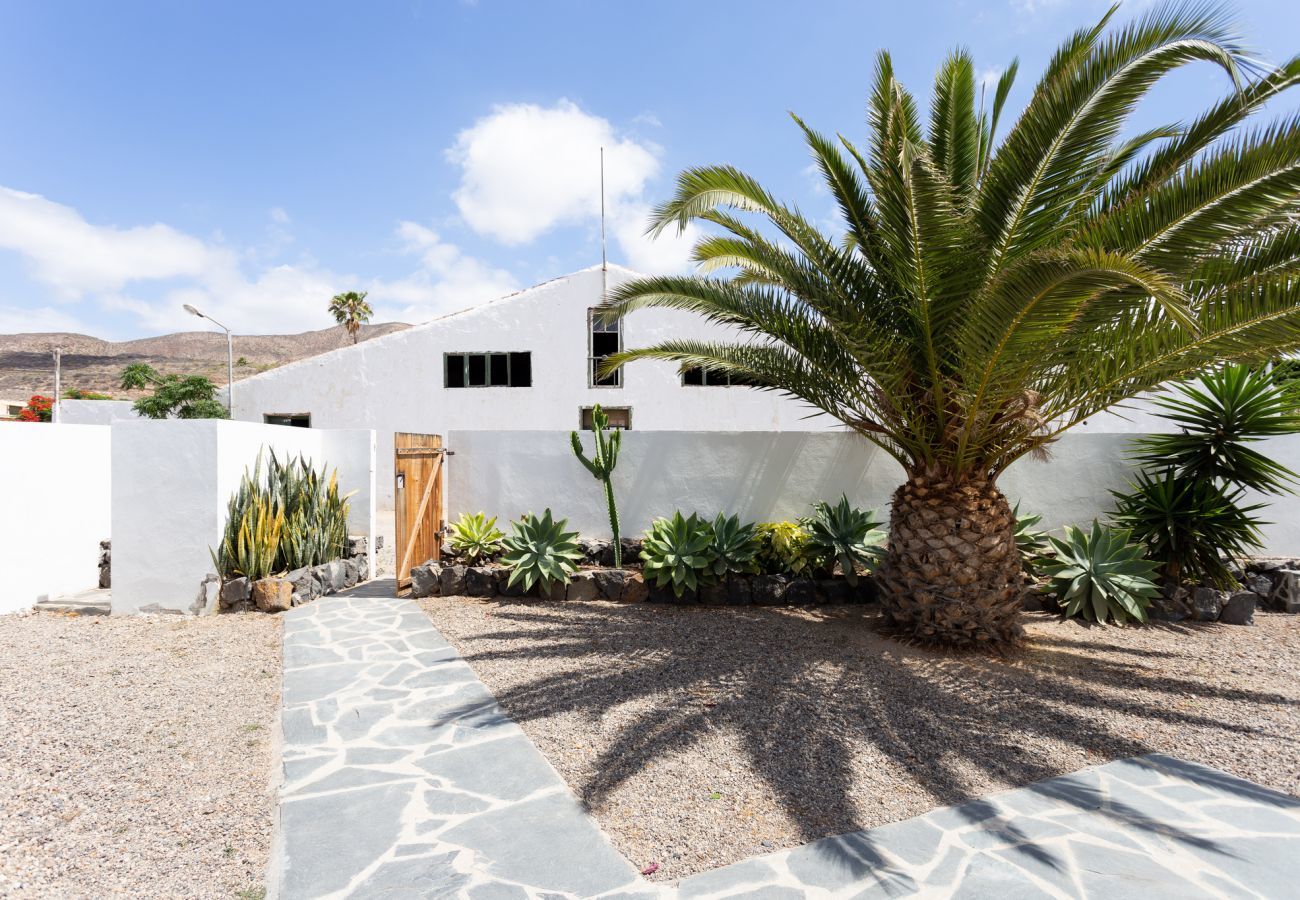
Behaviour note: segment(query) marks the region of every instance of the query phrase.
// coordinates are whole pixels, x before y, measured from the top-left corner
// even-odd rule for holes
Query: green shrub
[[[713,543],[715,534],[709,523],[700,519],[694,513],[685,518],[678,510],[671,519],[659,518],[654,521],[644,537],[642,555],[644,578],[659,587],[671,585],[676,596],[681,597],[688,589],[695,590],[711,581],[717,556]]]
[[[462,514],[457,522],[450,527],[449,546],[472,564],[492,558],[501,551],[503,534],[496,526],[496,517],[488,519],[482,511],[474,514]]]
[[[712,523],[712,552],[715,558],[712,563],[712,571],[715,576],[722,577],[732,573],[754,573],[758,571],[757,555],[760,547],[756,525],[752,523],[742,525],[737,515],[727,517],[720,512]]]
[[[1151,577],[1158,565],[1145,559],[1141,547],[1129,544],[1130,531],[1106,529],[1094,520],[1090,534],[1070,525],[1065,528],[1065,540],[1050,538],[1056,557],[1042,564],[1066,616],[1080,616],[1103,623],[1109,618],[1121,625],[1132,619],[1145,622],[1150,599],[1159,593]]]
[[[583,554],[576,541],[578,532],[566,532],[567,519],[554,521],[549,507],[540,519],[531,513],[512,523],[512,534],[501,541],[505,551],[500,561],[512,570],[508,582],[509,587],[521,583],[526,591],[538,585],[546,592],[555,584],[567,584]]]
[[[781,521],[757,524],[759,547],[757,559],[762,571],[768,574],[803,574],[816,566],[818,560],[809,543],[809,535],[802,522]]]
[[[829,572],[837,561],[848,583],[857,585],[857,567],[872,569],[883,557],[883,545],[887,539],[887,534],[876,527],[881,523],[873,513],[851,507],[845,494],[834,507],[821,500],[814,505],[814,515],[807,520],[807,549],[819,562],[819,567]]]

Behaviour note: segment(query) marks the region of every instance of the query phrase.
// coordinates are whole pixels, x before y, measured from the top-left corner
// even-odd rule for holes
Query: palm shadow
[[[1252,730],[1181,702],[1188,697],[1286,707],[1294,701],[1279,694],[1231,688],[1155,672],[1123,657],[1130,651],[1111,642],[1112,631],[1078,628],[1035,641],[1006,659],[947,654],[897,643],[877,635],[878,611],[860,606],[802,609],[747,607],[684,607],[591,603],[554,605],[492,603],[494,630],[476,634],[465,658],[473,667],[546,661],[541,674],[498,693],[499,703],[519,723],[574,712],[596,722],[626,702],[656,700],[655,712],[621,728],[596,762],[593,775],[574,787],[587,808],[598,809],[614,790],[656,758],[685,751],[708,734],[723,729],[738,738],[751,766],[798,829],[803,842],[855,831],[869,826],[855,802],[853,756],[865,744],[910,776],[937,806],[967,804],[956,812],[978,822],[1053,868],[1058,864],[1009,823],[972,799],[986,793],[989,780],[1019,787],[1059,776],[1079,767],[1030,750],[1039,739],[1067,744],[1101,761],[1149,754],[1159,749],[1142,737],[1113,727],[1115,711],[1143,721],[1249,734]],[[1202,848],[1204,839],[1110,803],[1099,812]],[[1090,804],[1093,798],[1057,791],[1060,802]],[[1119,660],[1095,655],[1108,647]]]

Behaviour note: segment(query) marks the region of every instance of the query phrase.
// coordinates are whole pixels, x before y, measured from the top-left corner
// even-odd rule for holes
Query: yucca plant
[[[548,507],[540,518],[530,513],[511,523],[513,533],[502,540],[505,552],[501,559],[502,564],[511,569],[508,585],[522,584],[526,592],[537,586],[548,592],[556,584],[567,584],[584,555],[577,543],[578,533],[566,531],[567,519],[554,520]]]
[[[1146,435],[1135,442],[1136,457],[1147,466],[1129,491],[1117,494],[1116,522],[1129,529],[1161,564],[1162,579],[1174,585],[1186,580],[1232,590],[1237,582],[1228,563],[1264,546],[1257,514],[1266,504],[1244,504],[1246,489],[1277,495],[1291,491],[1297,474],[1249,446],[1264,439],[1300,430],[1290,390],[1265,372],[1236,364],[1205,374],[1199,381],[1175,386],[1172,396],[1156,398],[1163,417],[1180,427],[1177,433]]]
[[[757,527],[754,523],[741,524],[738,515],[726,516],[720,512],[713,521],[711,550],[714,557],[712,564],[713,574],[719,578],[731,574],[750,574],[758,571],[757,555],[759,550]]]
[[[641,555],[644,578],[659,587],[671,586],[676,596],[680,598],[687,590],[697,590],[703,585],[710,583],[714,575],[713,567],[717,557],[713,544],[714,534],[710,524],[693,513],[685,518],[678,510],[671,519],[661,518],[654,520],[645,535]]]
[[[918,640],[958,645],[999,644],[1020,634],[1021,565],[1011,510],[997,483],[1008,466],[1112,405],[1229,360],[1262,363],[1300,348],[1300,119],[1253,125],[1250,117],[1300,79],[1300,57],[1263,72],[1248,58],[1223,9],[1202,4],[1160,3],[1127,24],[1113,26],[1114,7],[1097,24],[1070,35],[1052,57],[1023,111],[1004,132],[1004,112],[1018,66],[1008,65],[984,105],[971,55],[959,50],[940,65],[927,117],[897,79],[890,55],[879,53],[868,103],[869,141],[865,147],[827,137],[796,119],[840,216],[833,234],[765,190],[757,180],[729,165],[691,169],[679,176],[676,193],[653,216],[654,232],[701,222],[711,233],[694,247],[700,275],[641,278],[613,289],[604,315],[623,318],[645,307],[682,308],[740,332],[740,341],[674,340],[612,355],[603,371],[645,358],[701,368],[792,396],[840,421],[899,461],[907,477],[892,499],[889,553],[877,573],[888,625]],[[1166,75],[1203,60],[1226,72],[1226,94],[1189,122],[1132,132],[1130,114]]]
[[[838,562],[846,580],[852,585],[857,585],[857,567],[873,569],[883,557],[887,534],[876,527],[882,523],[873,512],[857,509],[850,505],[844,494],[834,507],[821,500],[813,505],[814,513],[808,520],[807,529],[809,537],[808,545],[813,554],[821,558],[826,569],[830,569]]]
[[[1107,529],[1094,520],[1090,533],[1070,525],[1065,528],[1065,539],[1050,538],[1056,553],[1055,558],[1044,563],[1042,569],[1051,579],[1052,586],[1066,616],[1080,616],[1102,623],[1110,619],[1121,625],[1133,620],[1144,622],[1151,599],[1160,593],[1151,577],[1157,567],[1156,563],[1144,559],[1142,547],[1129,543],[1130,533],[1126,530]]]
[[[504,534],[496,526],[497,518],[487,518],[483,511],[472,514],[462,513],[457,522],[453,523],[450,529],[449,544],[452,549],[463,556],[471,564],[490,559],[501,551]]]

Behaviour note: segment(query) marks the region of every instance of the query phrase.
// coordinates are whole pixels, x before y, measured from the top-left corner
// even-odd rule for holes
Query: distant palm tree
[[[914,98],[896,80],[889,54],[878,55],[868,108],[871,137],[866,149],[816,133],[796,118],[839,214],[841,232],[830,236],[734,167],[707,167],[683,172],[674,197],[655,212],[653,231],[702,219],[725,233],[703,238],[694,249],[701,276],[643,278],[613,291],[607,315],[626,315],[641,307],[685,308],[748,333],[743,343],[676,340],[611,356],[609,369],[639,359],[662,359],[724,373],[796,397],[840,420],[898,460],[907,476],[892,502],[890,549],[879,575],[888,623],[916,639],[964,646],[997,644],[1017,637],[1022,570],[1013,533],[1014,518],[996,480],[1015,460],[1045,448],[1061,432],[1115,404],[1228,360],[1260,362],[1300,348],[1300,118],[1247,127],[1242,121],[1300,78],[1300,56],[1267,73],[1248,64],[1221,8],[1165,3],[1121,28],[1109,25],[1114,8],[1096,26],[1076,32],[1059,47],[1019,119],[1000,141],[996,129],[1016,71],[1015,62],[999,77],[988,112],[977,98],[976,68],[965,51],[950,54],[938,72],[926,128]],[[1123,130],[1134,108],[1163,76],[1193,61],[1211,61],[1232,78],[1233,90],[1192,121],[1129,135]]]
[[[354,344],[358,343],[358,334],[363,323],[368,322],[373,314],[373,310],[366,301],[367,292],[351,291],[335,295],[330,302],[329,311],[334,317],[337,323],[344,326],[352,338]]]

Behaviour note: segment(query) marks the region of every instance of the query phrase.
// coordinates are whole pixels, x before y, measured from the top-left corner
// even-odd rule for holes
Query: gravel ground
[[[0,896],[65,898],[109,897],[261,898],[273,826],[272,751],[278,712],[280,660],[279,623],[271,617],[251,613],[198,619],[82,617],[40,613],[0,617]]]
[[[550,604],[430,597],[423,607],[595,815],[616,844],[638,867],[659,863],[658,880],[671,880],[816,838],[903,820],[932,809],[1120,758],[1158,751],[1215,766],[1279,790],[1300,794],[1300,616],[1258,613],[1255,628],[1206,625],[1135,628],[1091,627],[1045,615],[1028,615],[1026,647],[1005,659],[942,654],[885,640],[873,631],[878,613],[859,607],[813,609],[715,608],[579,603]]]

